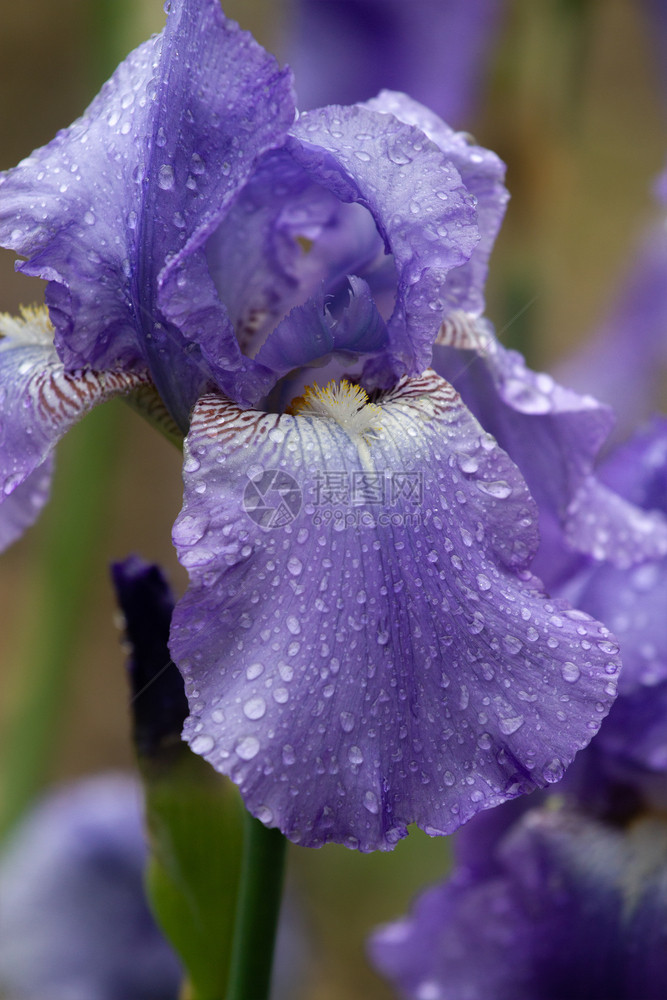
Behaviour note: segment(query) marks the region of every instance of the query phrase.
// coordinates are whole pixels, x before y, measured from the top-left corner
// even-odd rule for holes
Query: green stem
[[[265,827],[248,813],[245,817],[243,857],[229,983],[226,1000],[266,1000],[269,994],[273,956],[281,899],[286,841],[279,831]]]

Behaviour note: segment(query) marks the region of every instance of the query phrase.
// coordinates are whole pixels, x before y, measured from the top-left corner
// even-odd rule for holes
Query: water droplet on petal
[[[340,724],[343,731],[349,733],[354,729],[355,722],[355,718],[353,714],[349,712],[340,712]]]
[[[363,803],[365,808],[372,814],[377,815],[379,811],[379,805],[377,797],[374,792],[369,790],[364,795]]]
[[[254,736],[249,736],[244,738],[236,745],[235,750],[236,754],[244,761],[248,761],[254,758],[259,751],[260,747],[259,741]]]
[[[162,164],[158,171],[158,184],[161,189],[166,190],[171,190],[174,186],[175,181],[173,167],[169,164]]]
[[[296,576],[300,575],[303,569],[303,565],[301,561],[297,557],[293,556],[288,560],[287,566],[288,570],[291,575]]]
[[[299,620],[293,615],[289,615],[286,620],[286,625],[288,629],[291,634],[296,635],[301,632],[301,626]]]
[[[267,806],[262,805],[258,807],[256,814],[256,818],[261,822],[266,825],[272,822],[273,817],[273,813],[271,809]]]
[[[264,715],[266,711],[266,703],[262,697],[257,696],[248,700],[243,707],[243,712],[248,719],[255,720],[261,719]]]
[[[476,483],[478,490],[491,496],[498,499],[507,499],[512,493],[512,489],[507,482],[503,481],[486,482],[477,480]]]
[[[517,716],[500,719],[499,723],[501,731],[504,735],[510,735],[518,731],[524,723],[524,718],[521,714]]]
[[[204,755],[211,752],[214,749],[215,743],[214,739],[208,735],[202,734],[195,737],[195,739],[190,744],[193,752],[200,755]]]
[[[542,772],[544,780],[550,783],[554,783],[560,781],[564,772],[564,768],[561,762],[558,758],[554,758],[543,770]]]
[[[522,649],[522,642],[515,636],[508,634],[502,639],[505,646],[509,653],[516,654]]]
[[[580,676],[580,669],[574,662],[567,661],[562,664],[561,672],[564,680],[570,683],[576,682]]]

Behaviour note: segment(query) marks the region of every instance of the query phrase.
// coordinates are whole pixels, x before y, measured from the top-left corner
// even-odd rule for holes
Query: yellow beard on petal
[[[12,339],[18,343],[52,343],[54,332],[46,306],[20,306],[21,317],[16,317],[4,313],[0,314],[0,338],[6,337]]]
[[[354,440],[369,443],[381,430],[381,407],[368,402],[368,395],[362,387],[343,379],[338,382],[332,379],[323,389],[316,384],[306,387],[302,396],[295,398],[286,411],[293,415],[327,418],[333,420]]]

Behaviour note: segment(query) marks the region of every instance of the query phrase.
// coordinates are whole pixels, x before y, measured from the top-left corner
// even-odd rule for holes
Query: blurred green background
[[[642,4],[632,0],[512,0],[493,48],[479,107],[465,128],[505,158],[512,201],[491,264],[488,313],[505,339],[526,350],[534,367],[546,368],[585,338],[603,316],[646,222],[655,216],[649,185],[664,164],[665,132],[658,66]],[[181,477],[178,454],[120,403],[111,403],[91,415],[60,446],[53,502],[38,525],[0,560],[0,639],[2,764],[5,774],[20,773],[21,764],[9,756],[17,727],[39,754],[40,738],[49,742],[50,780],[132,764],[122,655],[107,569],[109,561],[135,551],[165,566],[177,590],[186,585],[170,544],[171,524],[181,504]],[[162,0],[30,0],[12,5],[5,0],[0,7],[0,168],[8,168],[77,117],[124,53],[163,25]],[[335,846],[312,852],[296,848],[290,852],[290,882],[300,904],[312,959],[302,994],[303,1000],[386,1000],[391,994],[364,962],[364,937],[373,925],[401,914],[416,890],[446,871],[449,845],[415,832],[390,855],[360,856]],[[284,52],[296,1],[232,0],[224,9],[280,56]],[[40,300],[43,283],[13,274],[13,256],[0,254],[0,312]],[[59,632],[62,662],[55,682],[42,686],[42,703],[27,702],[31,679],[37,682]],[[70,529],[77,533],[78,547],[68,542]]]

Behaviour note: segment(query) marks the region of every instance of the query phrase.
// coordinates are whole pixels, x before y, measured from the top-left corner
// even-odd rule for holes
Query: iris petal
[[[662,514],[638,509],[605,486],[594,471],[598,455],[615,421],[610,407],[558,384],[549,374],[532,372],[517,352],[507,350],[494,338],[489,324],[484,325],[490,339],[477,345],[477,355],[438,345],[434,351],[434,368],[454,384],[472,411],[518,465],[540,507],[542,534],[554,544],[545,544],[538,560],[538,572],[555,581],[553,567],[557,539],[562,549],[575,550],[623,566],[664,555],[667,544],[667,522]],[[455,330],[450,341],[455,343]]]
[[[25,312],[22,319],[0,317],[0,393],[3,410],[0,474],[0,542],[7,545],[35,520],[48,496],[52,450],[64,433],[94,406],[118,394],[128,393],[149,381],[146,374],[116,370],[101,372],[89,370],[67,372],[58,358],[50,338],[52,333],[44,310]]]
[[[283,375],[291,370],[336,353],[349,356],[362,355],[368,358],[381,353],[387,344],[387,328],[376,307],[367,284],[361,278],[351,277],[349,281],[349,299],[340,316],[334,318],[327,309],[321,296],[319,300],[311,299],[304,306],[295,308],[275,329],[257,355],[257,362],[269,366],[276,375]]]
[[[432,111],[403,93],[385,90],[364,105],[373,110],[395,116],[398,120],[419,129],[440,148],[459,173],[464,184],[475,200],[480,239],[469,260],[453,270],[447,279],[443,293],[446,311],[457,309],[480,315],[484,309],[484,290],[487,274],[489,257],[504,215],[509,196],[504,184],[505,165],[495,153],[475,144],[466,133],[456,132]]]
[[[246,33],[224,18],[217,0],[185,0],[173,6],[163,33],[131,53],[78,121],[1,178],[0,243],[30,257],[21,270],[48,279],[47,299],[57,330],[57,348],[66,367],[128,368],[148,362],[158,389],[183,427],[187,425],[188,411],[211,371],[194,343],[188,346],[183,335],[198,343],[214,325],[218,335],[218,355],[240,366],[234,330],[214,291],[202,247],[264,151],[281,142],[294,115],[290,76]]]
[[[627,1000],[637,997],[655,1000],[663,996],[667,967],[665,943],[665,913],[667,909],[667,867],[665,822],[646,817],[625,831],[572,812],[544,809],[531,811],[494,845],[495,871],[482,876],[460,864],[449,881],[422,894],[408,918],[379,930],[370,944],[374,961],[408,999],[473,1000],[489,996],[502,1000],[530,1000],[561,997],[612,997]],[[476,832],[473,823],[460,837],[470,841]]]
[[[180,558],[191,575],[190,589],[173,614],[171,651],[187,680],[191,714],[184,731],[193,748],[238,783],[252,813],[310,847],[333,839],[364,850],[390,849],[414,821],[431,833],[450,832],[477,811],[554,780],[596,730],[612,699],[617,663],[607,629],[561,602],[550,602],[526,568],[537,545],[536,510],[516,467],[474,420],[450,385],[431,373],[379,398],[381,428],[364,432],[359,414],[348,434],[335,419],[244,411],[220,397],[206,396],[196,408],[186,446],[184,506],[173,531]]]
[[[31,472],[9,496],[0,499],[0,552],[5,550],[25,532],[37,519],[49,498],[53,471],[53,461],[50,456],[44,463]]]
[[[384,240],[387,253],[392,253],[397,275],[396,301],[388,324],[395,376],[420,374],[430,361],[431,348],[445,308],[443,293],[449,273],[469,259],[479,238],[473,201],[451,161],[420,129],[360,105],[349,108],[334,106],[302,114],[292,128],[287,148],[309,174],[344,202],[358,202],[369,209]]]

